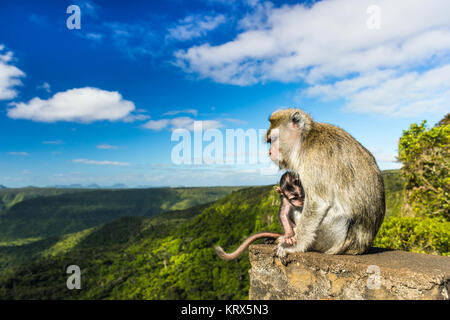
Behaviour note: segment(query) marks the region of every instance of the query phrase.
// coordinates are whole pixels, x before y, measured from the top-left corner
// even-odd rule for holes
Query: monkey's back
[[[307,198],[308,193],[317,195],[325,201],[331,201],[330,215],[334,214],[336,219],[343,218],[348,220],[348,229],[346,239],[340,253],[359,254],[368,249],[382,222],[385,214],[385,197],[383,180],[380,171],[372,154],[347,132],[340,128],[329,124],[315,122],[308,135],[302,143],[299,156],[299,173],[302,181],[309,181],[309,184],[303,184]],[[324,235],[328,230],[323,230]]]

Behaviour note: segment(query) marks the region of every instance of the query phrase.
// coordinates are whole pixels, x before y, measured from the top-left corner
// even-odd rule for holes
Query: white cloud
[[[11,64],[13,57],[13,53],[10,51],[3,52],[5,51],[5,46],[0,44],[0,100],[8,100],[13,99],[19,94],[15,88],[16,86],[23,85],[19,78],[25,77],[25,73],[13,65]]]
[[[253,3],[249,3],[250,7],[254,7],[254,9],[251,13],[247,13],[241,20],[239,20],[238,24],[241,29],[247,29],[258,28],[258,26],[262,25],[267,22],[267,19],[270,13],[273,8],[273,4],[268,1],[260,4],[258,0]]]
[[[130,164],[131,163],[112,161],[100,161],[84,159],[75,159],[71,161],[77,163],[89,164],[107,166],[105,165],[112,166],[129,166]]]
[[[96,148],[99,149],[107,149],[105,150],[113,149],[117,149],[118,147],[113,145],[105,144],[99,144],[101,145],[97,145]]]
[[[331,84],[317,84],[309,87],[302,92],[305,96],[312,97],[320,97],[325,100],[337,99],[349,96],[354,94],[361,90],[377,86],[383,82],[395,76],[395,72],[392,70],[385,70],[381,71],[377,71],[361,74],[358,77],[337,81]]]
[[[191,39],[200,37],[206,35],[206,33],[215,29],[221,24],[223,24],[226,20],[225,15],[220,14],[216,16],[210,16],[190,15],[179,21],[177,26],[172,28],[168,28],[168,39],[175,39],[181,41],[191,40]]]
[[[374,147],[369,149],[375,158],[379,167],[383,170],[393,169],[397,169],[401,168],[402,164],[398,161],[395,153],[391,153],[387,152],[382,148],[377,146]]]
[[[138,121],[142,121],[146,120],[150,118],[150,116],[143,114],[131,114],[122,119],[123,121],[128,123]],[[137,110],[136,112],[138,112]]]
[[[89,39],[100,42],[102,39],[104,35],[99,33],[88,33],[84,36],[88,39]]]
[[[65,121],[87,123],[104,120],[113,121],[122,120],[131,115],[131,112],[135,110],[134,103],[123,99],[120,93],[102,90],[97,88],[85,87],[86,88],[73,89],[58,93],[45,101],[37,97],[27,102],[9,103],[13,107],[7,110],[8,117],[15,119],[25,119],[40,122],[50,122]]]
[[[415,116],[425,112],[441,113],[450,111],[450,88],[448,85],[450,82],[450,64],[444,66],[435,68],[422,73],[416,72],[410,72],[387,79],[376,86],[363,89],[348,97],[345,110],[355,112],[373,112],[398,116]]]
[[[20,156],[29,156],[29,153],[25,152],[17,152],[13,151],[15,152],[8,152],[9,155]]]
[[[193,116],[197,116],[198,114],[198,110],[194,109],[185,109],[181,110],[175,110],[169,111],[161,115],[164,116],[170,116],[180,114],[192,114]]]
[[[400,73],[392,70],[378,71],[368,74],[363,74],[355,78],[338,81],[332,84],[321,84],[312,86],[302,92],[303,95],[310,97],[318,97],[323,100],[338,99],[344,99],[345,103],[343,110],[360,113],[377,113],[398,116],[415,116],[424,112],[442,113],[450,110],[450,77],[450,63],[421,72],[415,71]]]
[[[142,125],[143,128],[148,129],[159,131],[165,128],[170,125],[170,120],[168,119],[162,119],[160,120],[151,120],[146,123]]]
[[[51,92],[51,87],[49,83],[45,82],[41,85],[37,86],[37,89],[41,89],[49,93]]]
[[[240,124],[242,125],[247,124],[247,121],[241,120],[242,119],[228,118],[223,118],[220,120],[228,122],[235,124]]]
[[[450,5],[447,0],[331,0],[316,2],[309,6],[300,4],[276,7],[269,3],[257,4],[252,12],[243,17],[238,24],[241,30],[233,40],[217,45],[206,43],[175,52],[176,64],[186,71],[198,74],[200,78],[210,78],[219,83],[246,85],[270,81],[293,82],[303,82],[312,87],[304,91],[310,95],[330,92],[334,97],[326,96],[327,99],[345,96],[337,87],[343,87],[353,96],[348,102],[348,110],[365,112],[398,113],[408,109],[418,113],[428,111],[430,105],[448,100],[447,92],[435,82],[445,83],[447,76],[441,72],[450,58]],[[394,90],[395,79],[410,84],[426,75],[428,70],[437,77],[431,86],[425,84],[405,94]],[[380,29],[368,29],[367,24],[369,16],[366,9],[374,4],[380,8]],[[387,102],[382,95],[378,95],[379,102],[368,105],[362,98],[361,91],[367,96],[386,93],[392,94],[392,102]],[[393,80],[391,89],[379,87],[388,80]],[[402,89],[409,89],[406,85],[397,84]],[[431,99],[436,93],[444,96]],[[414,99],[415,94],[420,96],[419,100]],[[403,101],[399,103],[392,103],[397,100]],[[356,102],[363,103],[356,106]]]
[[[210,77],[220,82],[246,84],[267,80],[290,81],[305,78],[312,82],[327,76],[342,76],[351,72],[361,72],[380,67],[395,66],[428,58],[440,51],[447,52],[450,48],[450,33],[447,29],[450,25],[448,17],[450,6],[447,0],[416,1],[360,0],[335,0],[315,3],[310,9],[300,4],[267,9],[267,18],[265,23],[253,24],[241,33],[233,40],[215,47],[208,44],[192,47],[186,51],[180,51],[176,54],[177,58],[191,70],[203,76]],[[366,9],[375,4],[381,8],[382,21],[380,30],[371,30],[366,27],[367,16]],[[227,76],[220,76],[220,72],[225,72]]]
[[[215,129],[225,127],[220,121],[216,120],[196,120],[192,118],[188,117],[178,117],[171,119],[151,120],[143,125],[142,126],[143,128],[158,131],[167,128],[171,130],[180,129],[186,129],[190,131],[194,131],[194,122],[201,122],[203,130],[211,129]]]

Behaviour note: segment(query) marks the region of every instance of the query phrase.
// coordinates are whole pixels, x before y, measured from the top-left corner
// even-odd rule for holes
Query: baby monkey
[[[285,244],[292,245],[296,242],[294,233],[295,227],[299,220],[303,208],[304,194],[299,177],[296,173],[290,172],[288,171],[281,176],[280,183],[280,187],[275,187],[275,189],[280,195],[280,201],[279,218],[284,230],[284,234],[268,232],[261,232],[253,235],[248,238],[232,253],[227,253],[219,246],[215,246],[216,253],[224,260],[233,260],[243,253],[252,242],[261,238],[274,238],[285,243]]]

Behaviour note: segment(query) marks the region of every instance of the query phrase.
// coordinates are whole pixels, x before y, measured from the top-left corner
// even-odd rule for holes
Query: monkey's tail
[[[228,261],[236,258],[243,253],[252,242],[258,239],[263,238],[277,238],[283,235],[283,234],[267,232],[262,232],[249,236],[234,252],[230,253],[226,253],[220,246],[215,246],[215,250],[221,259]]]

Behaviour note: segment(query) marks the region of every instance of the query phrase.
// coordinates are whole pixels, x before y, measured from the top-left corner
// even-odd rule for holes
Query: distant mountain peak
[[[94,183],[84,186],[80,184],[60,185],[55,185],[49,186],[47,187],[54,188],[58,188],[77,189],[126,189],[129,187],[128,186],[122,183],[118,183],[111,186],[101,186],[95,183]]]

